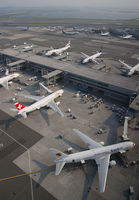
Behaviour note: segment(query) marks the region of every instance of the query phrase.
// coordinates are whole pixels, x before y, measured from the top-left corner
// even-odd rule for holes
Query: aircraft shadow
[[[79,145],[76,144],[72,142],[65,138],[62,138],[63,141],[71,147],[75,149],[80,152],[81,151],[88,150],[84,148],[79,146]]]
[[[41,170],[46,169],[47,169],[47,170],[40,173],[40,176],[37,185],[36,183],[36,187],[39,187],[40,185],[48,175],[50,173],[55,171],[55,165],[49,166],[42,163],[36,160],[34,160],[32,161],[36,163],[36,165],[38,165]]]
[[[8,130],[10,127],[10,125],[19,119],[22,118],[20,115],[17,115],[17,116],[9,118],[10,119],[4,120],[0,120],[0,125],[4,125],[5,126],[5,130]]]
[[[47,110],[48,109],[42,108],[41,107],[40,112],[43,118],[46,122],[48,126],[50,126],[50,122]]]
[[[118,121],[117,123],[115,116],[113,114],[103,123],[108,126],[109,126],[110,129],[108,135],[107,140],[105,146],[115,144],[117,143],[117,133]]]
[[[86,167],[85,174],[86,178],[84,184],[84,188],[82,196],[82,200],[87,200],[89,193],[89,192],[91,189],[95,176],[96,176],[97,168],[96,164],[94,160],[90,160],[86,161],[85,169]]]
[[[85,180],[83,193],[82,198],[82,200],[86,200],[88,196],[90,190],[93,183],[93,181],[95,177],[97,171],[97,167],[95,161],[93,160],[87,160],[85,165],[85,169],[87,169],[83,172],[85,172],[86,179]],[[65,138],[62,138],[65,143],[69,145],[73,148],[79,151],[79,152],[81,151],[88,150],[70,141]],[[73,168],[78,167],[84,165],[80,163],[72,163],[67,165],[63,168],[67,169],[67,171],[71,170]]]

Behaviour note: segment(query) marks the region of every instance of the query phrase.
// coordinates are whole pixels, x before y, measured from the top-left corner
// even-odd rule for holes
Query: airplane
[[[62,33],[68,35],[72,35],[79,34],[79,32],[77,31],[66,31],[62,30]]]
[[[86,58],[82,60],[83,65],[84,64],[91,61],[97,64],[98,64],[100,63],[96,61],[96,58],[100,56],[102,53],[101,49],[100,51],[99,51],[95,54],[91,56],[86,55],[86,54],[81,52],[81,54]]]
[[[9,89],[8,84],[8,82],[15,78],[19,77],[19,74],[18,73],[14,73],[9,75],[9,71],[7,69],[5,73],[6,76],[1,78],[0,79],[0,85],[1,85],[6,89],[8,90]]]
[[[29,106],[25,106],[19,103],[15,103],[15,105],[16,109],[12,109],[11,107],[11,110],[17,112],[17,114],[22,116],[23,118],[27,118],[27,113],[29,113],[33,111],[39,109],[37,110],[41,109],[41,108],[46,106],[51,108],[52,109],[62,117],[64,117],[63,113],[61,111],[58,107],[59,102],[55,103],[54,100],[55,99],[58,97],[62,96],[62,95],[64,91],[61,89],[57,91],[54,92],[46,87],[41,83],[39,83],[40,87],[42,87],[42,89],[50,95],[46,96],[37,96],[21,94],[15,94],[16,97],[21,97],[31,99],[37,101]]]
[[[108,36],[109,34],[109,32],[101,32],[101,36]]]
[[[123,66],[124,64],[125,69],[126,67],[126,72],[128,76],[130,76],[134,74],[135,73],[139,73],[139,63],[134,66],[135,67],[130,66],[123,61],[119,60],[119,61]],[[125,72],[125,71],[124,70],[124,72]]]
[[[134,36],[132,35],[126,35],[121,37],[124,39],[130,39]]]
[[[55,49],[52,47],[50,48],[52,49],[45,53],[47,54],[44,55],[48,56],[57,55],[61,55],[64,51],[68,50],[71,46],[69,45],[71,45],[70,40],[65,47],[57,49]]]
[[[54,161],[56,164],[56,170],[55,174],[58,175],[59,175],[61,171],[65,164],[66,163],[73,163],[93,159],[95,160],[98,167],[99,182],[100,192],[102,193],[105,191],[107,175],[108,171],[108,167],[116,165],[116,161],[114,160],[110,161],[110,155],[118,152],[123,153],[127,150],[135,146],[136,145],[132,142],[124,142],[107,146],[103,146],[101,141],[101,143],[96,142],[78,130],[77,129],[73,129],[73,130],[87,145],[89,149],[81,152],[75,153],[68,155],[56,149],[52,148],[50,148],[50,150],[55,159]]]
[[[73,27],[73,29],[74,31],[79,33],[80,32],[84,32],[85,30],[85,28],[83,28]]]
[[[22,51],[26,52],[32,50],[34,46],[32,43],[31,45],[30,45],[23,47]]]

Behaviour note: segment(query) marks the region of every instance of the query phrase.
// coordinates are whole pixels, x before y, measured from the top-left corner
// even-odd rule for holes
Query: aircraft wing
[[[47,105],[57,113],[62,117],[64,117],[64,115],[56,104],[52,99]]]
[[[103,155],[105,156],[101,157],[95,159],[98,167],[98,170],[99,182],[100,191],[102,194],[105,190],[106,183],[108,171],[110,156],[110,154],[106,154],[108,155]]]
[[[119,60],[120,63],[124,65],[127,69],[131,70],[133,68],[127,64],[123,61]]]
[[[95,60],[96,59],[91,59],[94,63],[98,64],[100,63]]]
[[[37,96],[31,95],[19,94],[15,94],[16,97],[21,97],[31,99],[37,101],[41,100],[41,99],[45,97],[43,96]]]
[[[139,68],[135,70],[135,71],[139,72]]]
[[[86,54],[82,52],[80,53],[86,58],[90,57]]]
[[[95,148],[102,147],[102,145],[101,144],[96,142],[84,134],[78,130],[77,129],[73,129],[74,132],[86,143],[89,149],[94,149]]]
[[[8,90],[9,89],[8,85],[8,81],[6,80],[0,83],[4,88]]]
[[[139,72],[139,63],[135,65],[132,69],[133,69],[134,67],[135,71]]]
[[[53,92],[53,91],[46,87],[41,83],[39,83],[40,87],[42,87],[48,94],[52,94]]]

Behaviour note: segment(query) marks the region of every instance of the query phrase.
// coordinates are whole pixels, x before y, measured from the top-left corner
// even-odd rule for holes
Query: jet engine
[[[102,142],[100,142],[101,145],[105,145],[104,144],[103,140]]]
[[[110,168],[111,167],[116,165],[116,161],[115,160],[111,160],[109,163]]]
[[[56,102],[56,105],[59,106],[60,105],[60,101]]]

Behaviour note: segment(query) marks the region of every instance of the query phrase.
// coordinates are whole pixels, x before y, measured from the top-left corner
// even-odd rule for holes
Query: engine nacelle
[[[60,105],[60,101],[56,102],[56,105],[59,106]]]
[[[100,142],[101,145],[105,145],[104,144],[103,140],[102,142]]]
[[[109,166],[111,167],[116,165],[116,161],[114,160],[113,160],[109,162]]]

